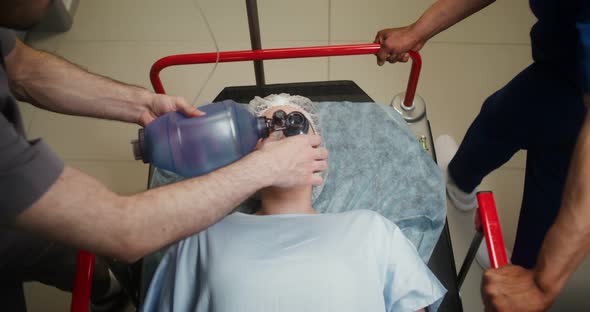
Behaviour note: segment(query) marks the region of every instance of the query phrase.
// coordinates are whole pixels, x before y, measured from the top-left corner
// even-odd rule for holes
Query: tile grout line
[[[529,47],[532,45],[529,43],[524,43],[510,42],[506,43],[498,42],[481,42],[459,41],[445,41],[433,40],[428,42],[429,45],[436,44],[458,45],[481,46],[525,46]],[[334,42],[345,43],[366,43],[366,40],[354,39],[349,39],[347,40],[334,40]]]
[[[332,40],[331,36],[332,28],[331,26],[332,22],[331,15],[332,17],[332,0],[328,0],[328,45],[332,45]],[[328,57],[327,68],[327,80],[329,81],[331,77],[331,57]]]
[[[60,46],[64,44],[73,43],[138,43],[155,44],[160,43],[164,44],[183,43],[210,43],[209,41],[203,40],[129,40],[102,39],[92,40],[68,39],[64,39],[59,42]],[[433,40],[429,44],[467,45],[476,46],[530,46],[530,43],[514,42],[482,42],[460,41],[445,41]],[[328,40],[329,44],[336,43],[343,43],[358,42],[356,43],[366,42],[366,40],[356,39],[343,39],[333,40],[330,34]],[[315,41],[320,42],[323,40],[307,40],[268,40],[271,42],[289,42],[293,43],[300,42],[313,42]],[[331,32],[331,27],[329,27],[329,32]],[[242,41],[246,43],[248,41]]]
[[[153,44],[158,43],[170,43],[168,44],[177,43],[211,43],[211,40],[160,40],[148,39],[144,40],[112,39],[91,39],[87,40],[81,39],[64,39],[63,41],[67,43],[149,43]],[[272,42],[321,42],[326,40],[324,39],[296,39],[292,40],[282,39],[271,39],[265,41]],[[250,43],[249,40],[243,39],[239,40],[235,40],[232,42],[245,43]]]

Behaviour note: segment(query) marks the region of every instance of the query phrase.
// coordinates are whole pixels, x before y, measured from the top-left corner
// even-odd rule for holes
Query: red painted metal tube
[[[495,201],[492,192],[487,191],[485,192],[478,192],[477,195],[480,223],[486,240],[488,252],[492,268],[496,269],[508,263],[505,246],[496,207]]]
[[[345,45],[323,46],[272,49],[219,52],[204,53],[173,55],[164,57],[156,61],[152,66],[150,73],[150,77],[154,90],[158,93],[165,93],[159,74],[165,68],[180,65],[196,64],[215,63],[219,55],[219,63],[230,62],[299,58],[317,57],[340,56],[375,54],[380,49],[380,44],[357,44],[355,45]],[[409,54],[412,60],[412,65],[409,79],[406,90],[406,95],[403,103],[408,107],[412,106],[417,86],[422,63],[419,52],[409,51]]]
[[[154,89],[158,93],[165,93],[159,74],[164,68],[180,65],[215,63],[219,57],[219,63],[261,60],[339,56],[374,54],[379,50],[379,44],[358,44],[356,45],[339,45],[275,49],[238,51],[218,52],[192,54],[172,55],[161,58],[152,65],[150,72],[150,79]],[[91,291],[92,277],[94,266],[95,255],[82,250],[78,255],[77,272],[71,306],[72,312],[88,311]],[[414,99],[422,63],[419,52],[408,51],[412,61],[412,65],[403,105],[411,107]]]
[[[71,304],[71,312],[88,312],[89,308],[92,284],[92,279],[95,260],[95,254],[85,251],[81,251],[78,253],[77,268]]]

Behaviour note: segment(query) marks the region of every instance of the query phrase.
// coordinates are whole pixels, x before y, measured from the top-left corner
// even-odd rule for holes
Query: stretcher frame
[[[164,69],[173,66],[195,64],[235,62],[318,57],[361,55],[371,55],[376,54],[380,47],[378,44],[357,44],[351,45],[322,46],[276,49],[235,51],[174,55],[163,57],[154,63],[150,72],[150,79],[155,91],[161,94],[165,93],[159,74]],[[492,268],[498,268],[508,262],[499,220],[492,192],[488,191],[477,193],[478,207],[475,227],[476,233],[457,277],[459,289],[471,265],[480,242],[485,236]],[[71,304],[71,311],[76,312],[88,311],[90,300],[95,254],[85,251],[80,251],[78,255],[77,270]],[[418,52],[409,51],[412,63],[409,79],[403,99],[404,110],[410,112],[415,109],[414,102],[422,61]],[[431,155],[435,158],[433,149]],[[430,148],[434,149],[430,141]]]

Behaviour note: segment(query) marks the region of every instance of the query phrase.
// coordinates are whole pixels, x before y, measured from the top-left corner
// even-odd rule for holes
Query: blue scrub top
[[[566,78],[571,79],[584,90],[586,94],[590,94],[590,0],[529,0],[530,6],[538,20],[531,30],[531,39],[533,58],[536,62],[549,63],[555,64],[564,74]]]

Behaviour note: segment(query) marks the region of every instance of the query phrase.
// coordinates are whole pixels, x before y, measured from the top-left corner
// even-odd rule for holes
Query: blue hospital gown
[[[439,301],[446,291],[420,258],[414,247],[406,238],[396,225],[375,212],[367,210],[356,210],[343,213],[306,215],[278,215],[260,216],[237,213],[228,216],[205,231],[188,238],[171,247],[162,260],[153,278],[142,309],[146,311],[214,311],[220,312],[249,311],[263,312],[268,311],[294,312],[315,311],[400,311],[414,311]]]

